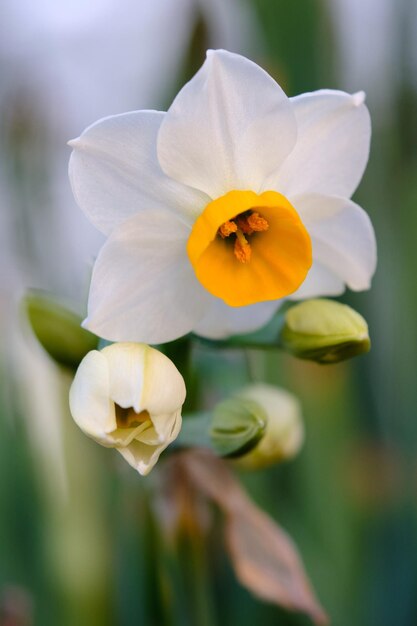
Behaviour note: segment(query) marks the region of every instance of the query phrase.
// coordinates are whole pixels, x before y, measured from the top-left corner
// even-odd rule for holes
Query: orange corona
[[[209,203],[194,224],[187,245],[188,256],[198,279],[209,292],[232,306],[244,306],[258,302],[277,299],[290,295],[303,283],[312,264],[311,240],[296,210],[284,196],[274,191],[267,191],[261,194],[250,191],[234,190]]]

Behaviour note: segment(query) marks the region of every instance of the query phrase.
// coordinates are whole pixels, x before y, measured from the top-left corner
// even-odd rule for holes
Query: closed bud
[[[262,383],[250,385],[238,392],[237,398],[255,403],[263,413],[266,418],[266,423],[264,433],[255,447],[246,454],[239,457],[236,461],[237,466],[247,469],[261,469],[290,458],[296,455],[300,449],[304,439],[304,429],[299,401],[294,395],[283,389]]]
[[[232,458],[243,454],[255,447],[265,433],[267,417],[263,407],[257,402],[248,397],[235,396],[220,402],[215,408],[212,415],[209,434],[211,445],[215,452],[222,457]]]
[[[99,351],[95,350],[86,355],[76,373],[70,392],[70,408],[74,420],[85,433],[103,446],[116,448],[131,466],[143,475],[148,474],[158,460],[161,453],[177,436],[181,427],[181,411],[186,395],[184,380],[172,361],[160,352],[144,344],[130,343],[115,343]]]
[[[290,308],[285,315],[285,322],[280,335],[280,342],[283,349],[299,358],[311,360],[321,363],[334,363],[345,360],[369,351],[370,347],[370,342],[367,323],[363,317],[350,307],[335,301],[326,299],[311,299],[298,304]]]
[[[26,295],[23,301],[23,305],[33,332],[41,345],[58,364],[75,370],[85,355],[90,351],[96,348],[99,342],[99,338],[81,327],[82,318],[78,316],[60,303],[56,298],[39,291],[32,291]]]

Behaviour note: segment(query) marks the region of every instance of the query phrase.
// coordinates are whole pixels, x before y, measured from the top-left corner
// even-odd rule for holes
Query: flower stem
[[[192,337],[189,335],[172,342],[158,346],[158,349],[172,360],[184,378],[187,390],[187,394],[183,409],[185,411],[193,411],[197,404],[198,386],[198,382],[196,374],[193,368],[192,359],[192,354],[193,342]]]

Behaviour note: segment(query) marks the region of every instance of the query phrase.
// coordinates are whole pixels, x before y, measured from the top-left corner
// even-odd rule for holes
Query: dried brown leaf
[[[194,486],[217,504],[226,516],[225,533],[227,546],[237,577],[242,584],[261,599],[277,604],[291,610],[304,612],[319,626],[323,626],[328,623],[328,618],[315,596],[306,574],[296,547],[286,532],[250,500],[224,461],[204,450],[194,449],[182,454],[181,462]]]

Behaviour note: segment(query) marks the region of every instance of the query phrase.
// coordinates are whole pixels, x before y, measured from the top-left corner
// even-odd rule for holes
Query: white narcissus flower
[[[70,162],[70,177],[75,198],[90,220],[109,237],[98,256],[93,273],[86,327],[109,340],[131,340],[158,343],[172,340],[191,331],[210,338],[219,338],[260,328],[272,317],[283,297],[298,299],[343,293],[346,285],[354,290],[368,289],[377,262],[374,231],[366,213],[349,199],[360,181],[368,159],[371,129],[363,92],[353,95],[339,91],[323,90],[288,99],[277,83],[261,68],[242,56],[222,50],[208,51],[206,61],[190,82],[183,87],[167,112],[139,111],[106,118],[87,128],[81,136],[70,143],[74,149]]]
[[[265,433],[259,443],[248,453],[234,461],[237,466],[247,469],[261,469],[293,457],[299,452],[304,440],[304,428],[299,400],[292,394],[282,388],[262,383],[256,383],[246,386],[235,395],[239,398],[254,401],[263,409],[267,419]]]
[[[100,351],[95,350],[88,353],[82,361],[75,376],[70,392],[70,408],[74,420],[85,433],[99,443],[107,447],[116,448],[130,464],[142,475],[148,474],[158,460],[161,453],[177,436],[181,427],[181,410],[186,394],[184,380],[172,361],[160,352],[144,344],[127,343],[111,344]]]

